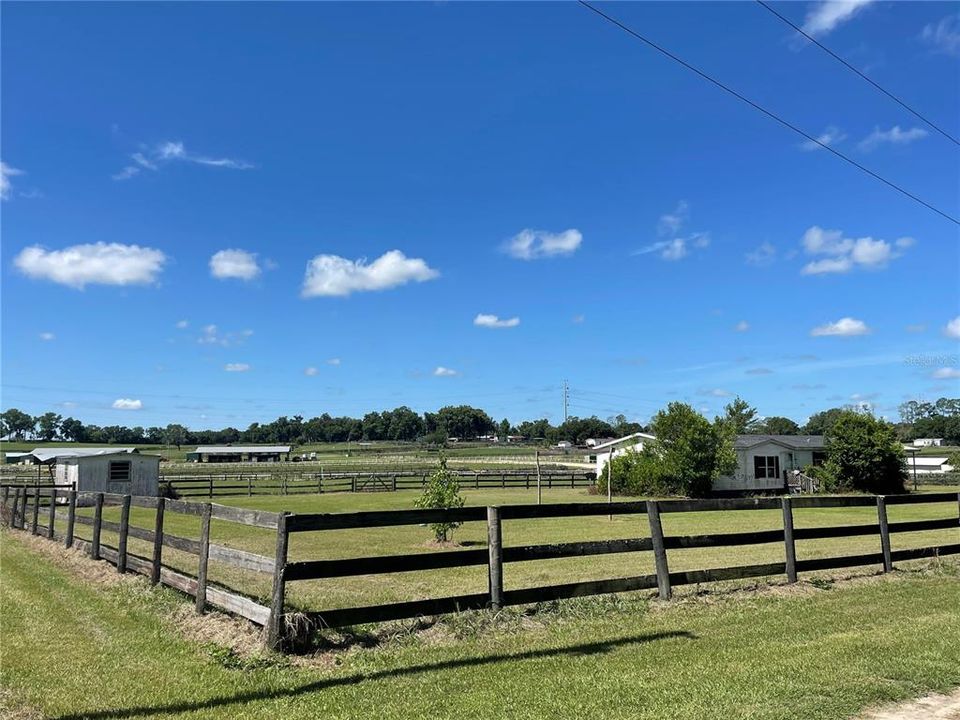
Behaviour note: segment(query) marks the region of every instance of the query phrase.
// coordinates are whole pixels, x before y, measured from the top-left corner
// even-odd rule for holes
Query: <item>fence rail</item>
[[[819,496],[693,500],[651,500],[630,502],[468,507],[446,510],[402,510],[307,514],[275,513],[179,500],[68,491],[52,486],[22,486],[2,485],[3,520],[8,525],[85,549],[92,557],[114,563],[119,572],[136,571],[194,597],[200,613],[208,603],[267,627],[268,645],[279,650],[288,645],[297,627],[336,627],[483,608],[494,608],[615,592],[657,589],[660,599],[669,600],[675,586],[781,575],[796,583],[799,573],[877,564],[889,573],[894,563],[928,557],[960,554],[960,531],[958,542],[892,551],[891,534],[960,528],[960,492],[888,496]],[[296,624],[286,611],[286,583],[298,581],[486,565],[488,592],[367,606],[298,612]],[[488,541],[486,548],[357,558],[288,561],[290,534],[360,528],[387,527],[441,522],[486,522]],[[655,572],[650,574],[526,588],[504,588],[503,564],[630,552],[653,552]],[[502,524],[525,519],[614,515],[646,515],[650,537],[502,547]],[[661,514],[753,510],[782,511],[782,527],[759,531],[688,535],[664,535]],[[668,551],[686,548],[735,547],[765,543],[783,543],[785,561],[671,572]],[[206,566],[210,559],[236,568],[273,575],[270,607],[237,591],[210,585]],[[230,548],[210,541],[211,518],[276,532],[275,557]],[[798,560],[795,545],[804,540],[872,535],[879,537],[880,552]],[[803,528],[794,528],[794,512],[806,508],[875,507],[877,523]],[[920,503],[950,504],[957,512],[948,517],[890,523],[887,514],[888,506]],[[172,512],[201,518],[199,539],[181,537],[164,532],[164,516]],[[194,577],[162,564],[164,547],[198,556],[198,572]],[[130,524],[130,506],[155,510],[153,530]],[[149,559],[127,551],[129,536],[152,543],[153,553]],[[120,522],[103,519],[103,507],[120,506]],[[77,523],[93,528],[90,541],[74,536]],[[66,502],[66,527],[59,530],[58,500]],[[117,548],[101,542],[102,531],[118,534]],[[76,513],[80,501],[93,503],[93,517]]]

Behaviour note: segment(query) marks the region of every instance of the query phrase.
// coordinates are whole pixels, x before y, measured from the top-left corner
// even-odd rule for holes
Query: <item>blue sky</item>
[[[561,382],[570,381],[571,414],[645,418],[671,400],[686,400],[711,416],[738,393],[765,414],[796,418],[839,404],[864,401],[891,419],[904,399],[956,395],[960,388],[960,234],[956,226],[803,140],[654,52],[577,4],[18,4],[4,3],[2,33],[2,404],[37,413],[50,409],[97,424],[240,426],[285,415],[354,414],[406,404],[419,411],[466,402],[513,420],[562,417]],[[951,214],[960,214],[960,150],[754,3],[619,4],[604,9],[730,85]],[[960,134],[960,18],[956,3],[778,3],[776,8],[954,135]]]

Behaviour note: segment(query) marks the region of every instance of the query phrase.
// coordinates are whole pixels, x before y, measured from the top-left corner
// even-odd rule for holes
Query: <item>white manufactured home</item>
[[[826,448],[823,436],[793,435],[738,435],[734,443],[737,460],[737,469],[733,475],[721,477],[713,482],[714,492],[733,492],[738,493],[784,491],[788,484],[788,478],[791,473],[813,465],[819,465],[826,461]]]

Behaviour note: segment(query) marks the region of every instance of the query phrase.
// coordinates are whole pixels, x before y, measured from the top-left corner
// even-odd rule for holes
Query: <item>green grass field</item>
[[[296,608],[319,610],[482,592],[488,587],[485,566],[468,567],[288,583],[287,601]],[[402,526],[302,533],[291,535],[289,554],[291,560],[347,558],[437,551],[427,527]],[[503,579],[508,589],[654,573],[652,552],[642,552],[506,564]],[[646,516],[615,516],[611,521],[604,515],[592,517],[505,521],[503,529],[504,546],[643,537],[650,535]],[[415,490],[388,493],[242,497],[217,498],[221,504],[304,513],[411,508],[418,494]],[[780,510],[664,514],[664,530],[667,535],[692,535],[782,528]],[[730,548],[705,548],[673,550],[669,553],[670,570],[679,571],[784,561],[783,543]],[[214,520],[210,536],[214,542],[272,557],[276,538],[274,532]],[[879,552],[878,536],[799,541],[798,559]],[[795,509],[795,524],[797,528],[877,522],[873,508]],[[262,574],[237,570],[210,560],[210,579],[263,600],[269,596],[271,577]],[[890,522],[957,517],[957,502],[891,506],[888,510]],[[535,490],[464,490],[468,505],[496,505],[536,503]],[[960,528],[892,535],[893,550],[960,542]],[[452,537],[461,547],[486,547],[486,523],[471,522],[458,529]],[[167,513],[166,531],[182,536],[198,538],[199,518]],[[544,502],[606,502],[604,498],[578,490],[544,491]],[[194,575],[197,558],[165,548],[165,563]],[[153,511],[133,508],[131,523],[152,530]],[[130,551],[149,558],[151,548],[144,541],[130,539]],[[89,539],[91,528],[78,524],[77,535]],[[104,531],[103,542],[116,546],[116,535]],[[106,508],[105,518],[117,520],[119,509]]]
[[[960,686],[960,578],[949,571],[903,572],[852,584],[801,586],[792,592],[733,595],[652,606],[641,598],[579,601],[574,612],[536,619],[508,615],[487,628],[473,631],[469,615],[427,632],[406,634],[372,649],[353,648],[307,666],[269,659],[240,661],[183,632],[182,599],[170,590],[149,590],[140,579],[112,585],[98,583],[85,559],[56,562],[25,546],[22,535],[3,531],[1,549],[0,617],[2,621],[1,715],[18,718],[98,719],[187,717],[200,719],[317,718],[531,718],[730,720],[842,720],[873,704]]]

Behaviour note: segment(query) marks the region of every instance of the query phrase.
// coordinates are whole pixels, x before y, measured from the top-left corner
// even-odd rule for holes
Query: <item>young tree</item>
[[[878,494],[902,493],[907,475],[905,453],[892,425],[871,415],[852,411],[843,411],[825,434],[828,458],[823,468],[824,486],[828,491],[846,491],[855,490]]]
[[[424,489],[422,496],[415,501],[415,507],[423,509],[447,509],[464,507],[464,500],[460,495],[458,478],[447,469],[446,457],[441,454],[438,463],[438,468],[430,477]],[[460,523],[445,522],[432,524],[430,527],[434,534],[436,542],[447,542],[449,532],[458,527]]]

